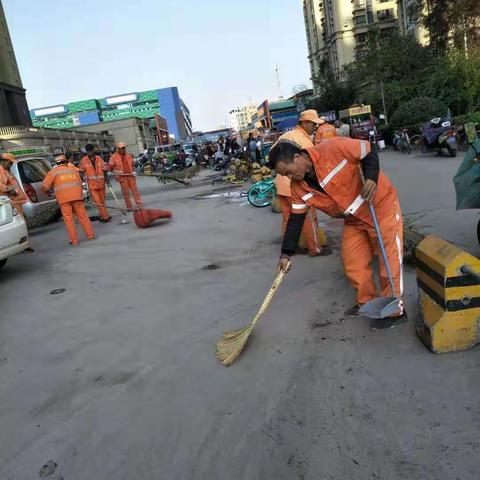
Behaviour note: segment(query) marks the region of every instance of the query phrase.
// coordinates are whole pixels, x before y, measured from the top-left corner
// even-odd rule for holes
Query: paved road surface
[[[321,480],[372,479],[471,480],[478,477],[480,410],[479,350],[440,356],[431,355],[415,336],[413,323],[386,333],[371,333],[366,319],[344,319],[343,310],[354,302],[354,296],[343,275],[338,253],[327,258],[296,257],[292,270],[239,362],[227,369],[215,362],[214,344],[222,331],[246,325],[270,284],[279,248],[280,217],[265,209],[254,209],[238,198],[194,198],[212,191],[210,186],[194,188],[172,188],[145,196],[148,205],[172,209],[175,218],[171,223],[144,230],[114,223],[97,227],[99,238],[76,249],[68,248],[62,224],[51,225],[31,235],[36,254],[17,256],[0,274],[0,479],[5,480],[35,479],[42,464],[51,459],[58,462],[66,480],[224,480]],[[441,234],[479,255],[475,234],[476,212],[454,213],[454,195],[451,179],[460,159],[417,158],[385,153],[381,156],[385,169],[398,187],[405,212],[420,212],[427,229]],[[414,276],[411,270],[406,275],[408,312],[414,318],[416,297]],[[327,221],[333,244],[338,244],[341,222]],[[63,295],[49,295],[55,288],[65,288]],[[209,264],[216,264],[219,269],[203,270]]]

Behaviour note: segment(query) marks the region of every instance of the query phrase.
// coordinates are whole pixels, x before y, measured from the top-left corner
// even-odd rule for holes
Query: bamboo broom
[[[285,276],[286,272],[282,270],[276,277],[271,287],[258,311],[252,321],[248,326],[237,330],[225,332],[223,336],[216,344],[216,355],[218,359],[223,365],[228,366],[232,364],[240,355],[244,348],[255,325],[266,311],[274,295],[279,287]]]

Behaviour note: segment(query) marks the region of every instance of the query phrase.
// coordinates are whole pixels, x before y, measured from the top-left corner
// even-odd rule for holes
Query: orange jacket
[[[344,137],[335,137],[326,142],[322,142],[314,147],[307,150],[313,163],[317,178],[325,193],[319,192],[309,187],[304,181],[291,183],[292,197],[292,210],[296,213],[302,213],[306,211],[306,207],[310,205],[332,216],[345,215],[351,215],[373,227],[373,224],[368,205],[361,195],[362,184],[358,167],[361,161],[370,151],[369,141],[352,139]],[[397,201],[397,194],[389,179],[380,171],[375,195],[373,201],[378,218],[392,214],[394,201]]]
[[[124,158],[125,158],[129,166],[132,173],[134,172],[133,157],[129,153],[125,153],[125,157],[122,156],[116,152],[111,156],[108,166],[111,171],[112,169],[114,173],[121,174],[127,174],[124,171],[123,162]],[[121,181],[127,178],[122,176],[116,176],[117,181]]]
[[[27,203],[28,199],[26,195],[18,184],[16,178],[8,171],[1,166],[0,167],[0,194],[3,194],[9,197],[13,202],[18,204],[22,204]],[[15,186],[15,193],[10,193],[10,188]]]
[[[276,143],[283,141],[288,141],[296,144],[299,148],[304,149],[309,148],[314,146],[313,142],[311,138],[307,133],[301,126],[297,125],[296,127],[280,136]],[[278,175],[275,178],[275,184],[278,196],[279,195],[291,197],[290,184],[290,179],[285,176],[276,174]]]
[[[43,181],[41,187],[44,192],[48,193],[53,187],[55,194],[55,196],[59,205],[74,201],[83,200],[82,182],[80,176],[79,171],[76,167],[63,164],[55,166],[52,170],[51,169]]]
[[[80,163],[80,170],[84,172],[87,179],[89,188],[93,190],[105,190],[105,179],[104,172],[107,168],[102,158],[98,156],[95,156],[94,165],[88,156],[84,156]]]
[[[335,127],[334,126],[330,124],[325,122],[325,123],[321,124],[316,131],[315,136],[315,144],[316,144],[323,140],[338,136],[337,135],[337,132]]]

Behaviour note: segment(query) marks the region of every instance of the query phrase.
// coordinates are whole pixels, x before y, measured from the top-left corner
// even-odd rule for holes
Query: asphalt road
[[[400,328],[382,333],[370,332],[367,319],[344,319],[343,310],[354,303],[354,294],[344,278],[338,252],[340,222],[324,220],[336,254],[325,258],[296,257],[293,268],[239,361],[228,369],[217,364],[213,347],[221,332],[247,325],[270,285],[279,250],[280,217],[267,209],[254,209],[238,196],[201,198],[213,192],[211,186],[159,188],[147,178],[142,183],[147,206],[171,209],[175,217],[170,223],[139,231],[133,223],[120,226],[118,214],[112,224],[97,226],[98,239],[69,249],[62,223],[50,225],[31,234],[36,253],[17,256],[0,272],[0,479],[5,480],[37,479],[40,468],[48,459],[57,461],[65,480],[226,480],[319,480],[374,479],[471,480],[478,477],[480,402],[479,350],[439,356],[431,354],[415,336],[416,292],[414,271],[406,272],[406,305],[412,321]],[[425,230],[444,236],[476,255],[480,254],[475,232],[477,212],[455,212],[452,178],[460,159],[405,156],[383,152],[382,165],[398,188],[404,212],[414,214]],[[66,288],[63,294],[50,295],[57,288]],[[213,263],[218,269],[202,269]]]

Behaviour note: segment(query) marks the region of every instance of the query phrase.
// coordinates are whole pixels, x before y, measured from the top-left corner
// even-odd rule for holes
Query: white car
[[[13,206],[8,197],[4,196],[0,196],[0,268],[4,266],[7,261],[7,258],[23,251],[29,247],[28,238],[27,227],[24,219]]]

